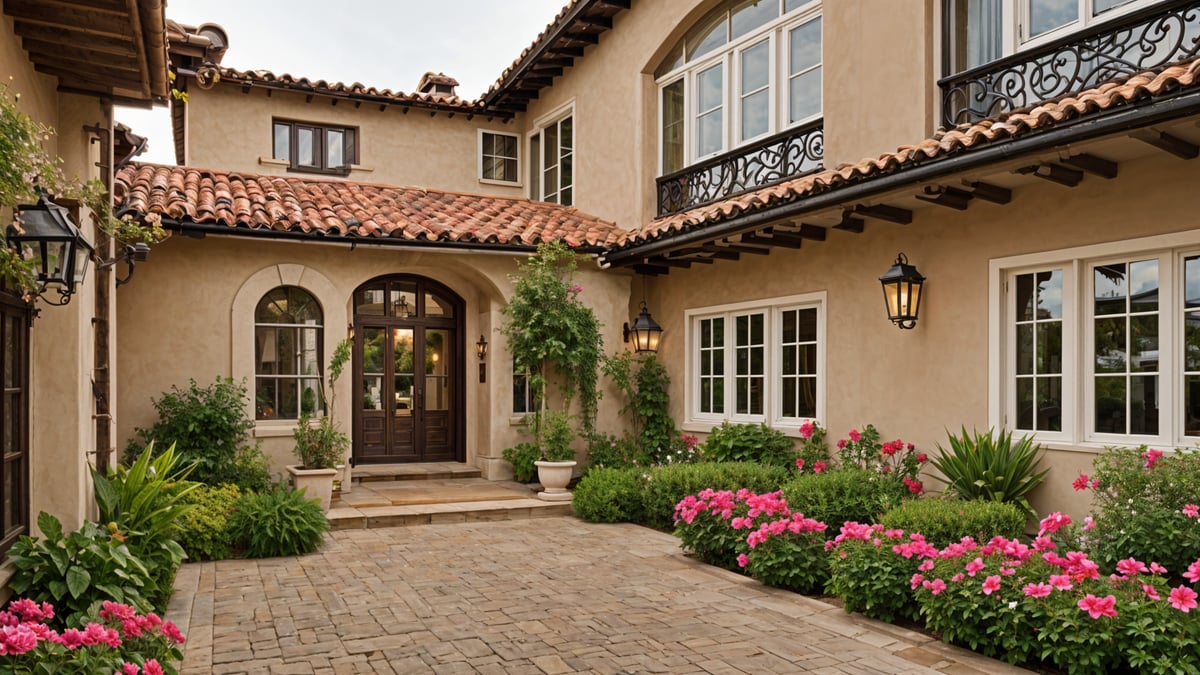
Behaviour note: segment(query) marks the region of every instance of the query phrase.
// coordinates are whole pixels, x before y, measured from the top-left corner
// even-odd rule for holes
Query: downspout
[[[112,393],[110,336],[110,305],[113,273],[111,268],[101,268],[98,263],[112,258],[112,237],[102,228],[96,227],[94,261],[96,287],[93,312],[94,362],[92,385],[95,409],[93,415],[96,436],[95,463],[98,470],[106,472],[110,465],[114,446],[113,442],[111,397]],[[113,106],[104,101],[106,120],[93,126],[85,127],[85,130],[96,135],[92,142],[101,142],[101,156],[97,166],[100,171],[100,179],[108,199],[112,200],[113,170]],[[93,222],[98,223],[98,216],[93,213]]]

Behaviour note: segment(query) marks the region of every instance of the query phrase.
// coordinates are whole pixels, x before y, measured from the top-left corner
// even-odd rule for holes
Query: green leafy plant
[[[829,468],[830,455],[826,439],[826,430],[815,421],[806,421],[799,427],[799,433],[801,440],[800,446],[797,450],[797,457],[795,463],[798,472],[822,473]]]
[[[577,434],[570,424],[570,417],[564,413],[548,409],[540,413],[535,414],[534,417],[540,418],[540,422],[541,432],[541,444],[542,458],[549,462],[573,461],[575,457],[575,452],[571,445]]]
[[[514,472],[514,478],[517,482],[528,483],[535,480],[537,471],[535,463],[541,456],[541,452],[535,444],[528,442],[524,442],[503,450],[502,457],[512,465]]]
[[[1027,494],[1042,482],[1049,469],[1039,471],[1041,446],[1034,443],[1031,437],[1024,437],[1014,443],[1012,432],[989,430],[985,433],[976,432],[969,434],[964,426],[960,435],[949,434],[950,452],[938,445],[938,455],[932,459],[932,464],[945,478],[938,479],[947,484],[946,493],[968,500],[980,499],[1014,503],[1032,517],[1037,515],[1027,500]]]
[[[248,396],[245,384],[226,378],[217,378],[213,384],[202,388],[192,379],[186,389],[174,387],[153,402],[160,419],[150,429],[138,428],[136,437],[126,447],[122,460],[127,466],[137,460],[145,446],[152,443],[162,448],[173,445],[182,462],[195,465],[190,478],[195,481],[211,485],[234,483],[244,490],[262,490],[268,487],[271,479],[268,461],[256,444],[250,445],[248,433],[255,423],[247,417],[245,402]]]
[[[794,442],[783,433],[764,424],[732,424],[725,422],[714,428],[703,445],[704,456],[708,461],[719,462],[752,462],[781,467],[793,467],[797,456]]]
[[[112,600],[131,605],[143,612],[152,610],[150,597],[159,592],[150,570],[132,553],[115,526],[103,528],[91,521],[85,521],[79,530],[64,535],[59,519],[43,511],[36,520],[45,537],[39,540],[25,534],[8,550],[8,557],[15,571],[8,585],[14,593],[36,602],[52,602],[63,625],[80,626],[88,615],[104,600]]]
[[[775,491],[787,480],[788,470],[782,467],[766,466],[751,462],[704,462],[692,464],[677,464],[653,468],[649,473],[645,491],[646,525],[664,531],[670,531],[675,527],[674,516],[676,505],[687,496],[695,494],[706,488],[735,491],[744,488],[757,493],[767,493]]]
[[[804,474],[793,477],[782,486],[784,496],[793,511],[837,527],[848,521],[871,523],[877,522],[884,513],[901,503],[909,493],[902,484],[876,472],[857,468],[826,471],[820,474]]]
[[[187,495],[185,501],[194,507],[178,519],[176,525],[177,538],[190,560],[197,561],[226,559],[233,555],[234,540],[228,529],[228,521],[242,493],[236,485],[229,484],[220,486],[203,485]]]
[[[746,536],[749,550],[741,560],[747,573],[764,584],[800,593],[813,594],[821,592],[829,581],[829,560],[825,550],[825,523],[796,514],[788,514],[771,522],[763,523],[759,529]]]
[[[917,573],[921,560],[918,556],[905,557],[894,552],[891,547],[910,542],[901,530],[885,531],[878,525],[872,526],[851,522],[842,524],[839,536],[834,539],[836,544],[829,552],[830,577],[826,590],[842,599],[846,612],[859,612],[869,617],[891,622],[900,619],[916,619],[919,608],[911,591],[912,576]]]
[[[338,343],[335,349],[328,368],[328,409],[316,424],[312,424],[312,416],[308,410],[302,413],[293,435],[295,441],[294,452],[304,469],[323,469],[334,468],[341,462],[350,444],[350,438],[341,431],[335,421],[336,383],[340,377],[351,355],[352,340],[346,339]],[[315,401],[310,410],[315,410]]]
[[[921,533],[927,541],[936,546],[945,546],[970,536],[978,541],[987,541],[997,535],[1012,539],[1019,537],[1024,530],[1027,514],[1014,504],[994,501],[925,498],[906,501],[885,513],[879,522],[886,527]]]
[[[668,411],[669,401],[668,391],[670,380],[665,368],[653,354],[639,355],[624,351],[605,360],[601,371],[611,379],[624,396],[626,402],[621,412],[629,418],[630,426],[622,438],[622,447],[637,450],[623,453],[624,464],[654,465],[680,461],[680,436]],[[591,462],[607,466],[615,466],[616,459],[603,453],[599,461],[594,456]]]
[[[576,516],[586,521],[607,523],[624,522],[640,523],[645,519],[644,494],[645,479],[643,470],[636,467],[602,468],[591,469],[579,482],[573,492],[572,507]]]
[[[312,552],[320,545],[323,535],[330,527],[318,500],[305,498],[303,494],[281,486],[277,486],[267,492],[244,495],[236,505],[228,523],[229,530],[234,539],[242,543],[247,557],[260,558],[296,555]]]

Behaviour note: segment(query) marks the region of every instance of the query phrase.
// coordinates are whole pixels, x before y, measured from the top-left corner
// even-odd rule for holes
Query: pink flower
[[[1116,568],[1120,574],[1130,576],[1148,572],[1147,566],[1143,563],[1131,557],[1127,559],[1122,560],[1117,563]]]
[[[162,626],[162,634],[172,641],[178,644],[182,644],[186,641],[184,636],[178,627],[170,621],[165,621]]]
[[[122,671],[124,675],[139,675],[139,669],[137,665],[129,662],[125,662],[123,666]]]
[[[914,590],[920,586],[926,580],[924,576],[918,572],[913,575],[910,580],[910,588]]]
[[[1045,534],[1053,534],[1063,527],[1069,525],[1073,522],[1069,516],[1060,512],[1052,512],[1041,521],[1038,535],[1041,536]]]
[[[1158,563],[1156,562],[1151,562],[1149,566],[1151,573],[1160,575],[1167,573],[1167,569]]]
[[[806,440],[811,439],[815,431],[813,422],[809,421],[802,424],[799,429],[799,433],[802,438]]]
[[[1085,490],[1088,488],[1089,478],[1087,474],[1081,473],[1072,483],[1074,490],[1079,491]]]
[[[1099,489],[1100,485],[1100,481],[1099,478],[1093,478],[1091,482],[1091,487],[1094,491],[1095,490]]]
[[[990,595],[994,592],[999,590],[1001,585],[1001,579],[999,575],[993,575],[987,577],[982,585],[982,590],[985,595]]]
[[[1171,590],[1168,599],[1171,605],[1176,609],[1188,614],[1192,608],[1197,608],[1197,595],[1195,591],[1184,586],[1180,586]]]
[[[1065,574],[1057,574],[1055,575],[1050,575],[1048,581],[1055,588],[1063,591],[1072,589],[1073,585],[1069,576]]]
[[[922,464],[928,461],[928,457],[926,453],[919,453],[916,458],[917,462]]]
[[[855,442],[859,442],[861,439],[861,433],[855,429],[851,429],[848,435],[851,441]]]
[[[38,641],[37,635],[29,625],[22,624],[14,627],[4,627],[0,634],[0,655],[21,655],[35,648]]]
[[[844,439],[840,439],[836,444],[839,449],[839,450],[844,449],[847,443],[848,442]]]
[[[1186,516],[1195,519],[1200,519],[1200,505],[1194,504],[1188,504],[1183,507],[1182,512]]]
[[[958,573],[951,578],[951,582],[958,583],[965,579],[965,577],[962,573]]]
[[[1141,458],[1145,460],[1145,468],[1149,470],[1154,468],[1163,455],[1162,450],[1150,449],[1141,454]]]
[[[925,560],[918,566],[918,570],[924,572],[930,571],[934,568],[935,564],[935,560],[931,558]]]
[[[924,492],[923,484],[920,481],[912,479],[905,475],[902,480],[910,492],[918,495]]]
[[[796,465],[797,470],[802,471],[806,461],[802,458],[797,458],[795,462],[795,467]]]
[[[1096,619],[1100,618],[1101,616],[1116,617],[1117,613],[1115,609],[1116,597],[1110,594],[1103,598],[1099,598],[1090,593],[1078,601],[1077,606],[1082,610],[1087,612],[1091,618]]]
[[[1196,561],[1190,564],[1186,572],[1182,576],[1193,583],[1200,583],[1200,557]]]
[[[966,565],[965,568],[969,576],[974,577],[976,573],[984,569],[985,566],[981,558],[977,557]]]
[[[574,284],[567,289],[569,293],[577,294],[583,291],[583,287],[579,284]]]
[[[1142,589],[1145,595],[1149,598],[1156,601],[1160,599],[1160,597],[1156,589],[1152,585],[1148,584],[1143,584]]]
[[[826,462],[822,461],[816,461],[813,466],[814,474],[820,474],[825,471],[828,466]]]
[[[922,583],[923,587],[930,591],[932,595],[937,596],[945,590],[947,586],[945,582],[939,578],[931,581],[926,580]]]
[[[1048,596],[1053,590],[1052,586],[1046,583],[1029,583],[1024,586],[1023,589],[1024,594],[1028,597],[1040,598]]]
[[[1085,518],[1084,524],[1083,531],[1088,531],[1092,529],[1096,526],[1096,522],[1090,515]]]
[[[737,556],[737,563],[740,568],[745,568],[748,564],[749,560],[747,555],[743,553]]]
[[[143,671],[144,675],[163,675],[163,670],[157,659],[148,659],[143,666]]]

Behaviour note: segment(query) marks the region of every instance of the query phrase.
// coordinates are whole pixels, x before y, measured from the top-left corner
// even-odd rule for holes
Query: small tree
[[[593,430],[599,395],[597,385],[598,371],[602,358],[602,342],[599,322],[592,310],[579,300],[584,288],[573,282],[577,266],[576,255],[563,243],[558,241],[539,245],[536,255],[523,262],[518,262],[519,273],[513,277],[515,285],[513,297],[502,311],[506,318],[502,331],[513,355],[515,368],[529,372],[529,385],[542,414],[552,408],[546,389],[550,376],[557,376],[560,410],[565,414],[578,394],[583,431],[589,432]],[[539,446],[543,446],[541,414],[534,415],[533,432]]]

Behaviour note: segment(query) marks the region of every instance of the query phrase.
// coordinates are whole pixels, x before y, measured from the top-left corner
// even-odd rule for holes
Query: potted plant
[[[539,498],[548,501],[569,501],[572,495],[567,489],[576,465],[575,452],[571,445],[577,434],[571,426],[569,416],[559,411],[547,410],[538,414],[540,435],[539,444],[543,458],[534,462],[537,468],[538,478],[543,490],[537,494]]]
[[[336,346],[329,368],[329,392],[327,413],[314,423],[310,412],[304,411],[293,434],[295,441],[294,453],[301,463],[287,467],[295,489],[304,491],[307,497],[319,499],[324,511],[330,508],[334,481],[339,475],[338,467],[350,443],[348,436],[340,431],[334,419],[335,384],[350,356],[350,340],[344,340]],[[343,484],[348,482],[343,475]]]

